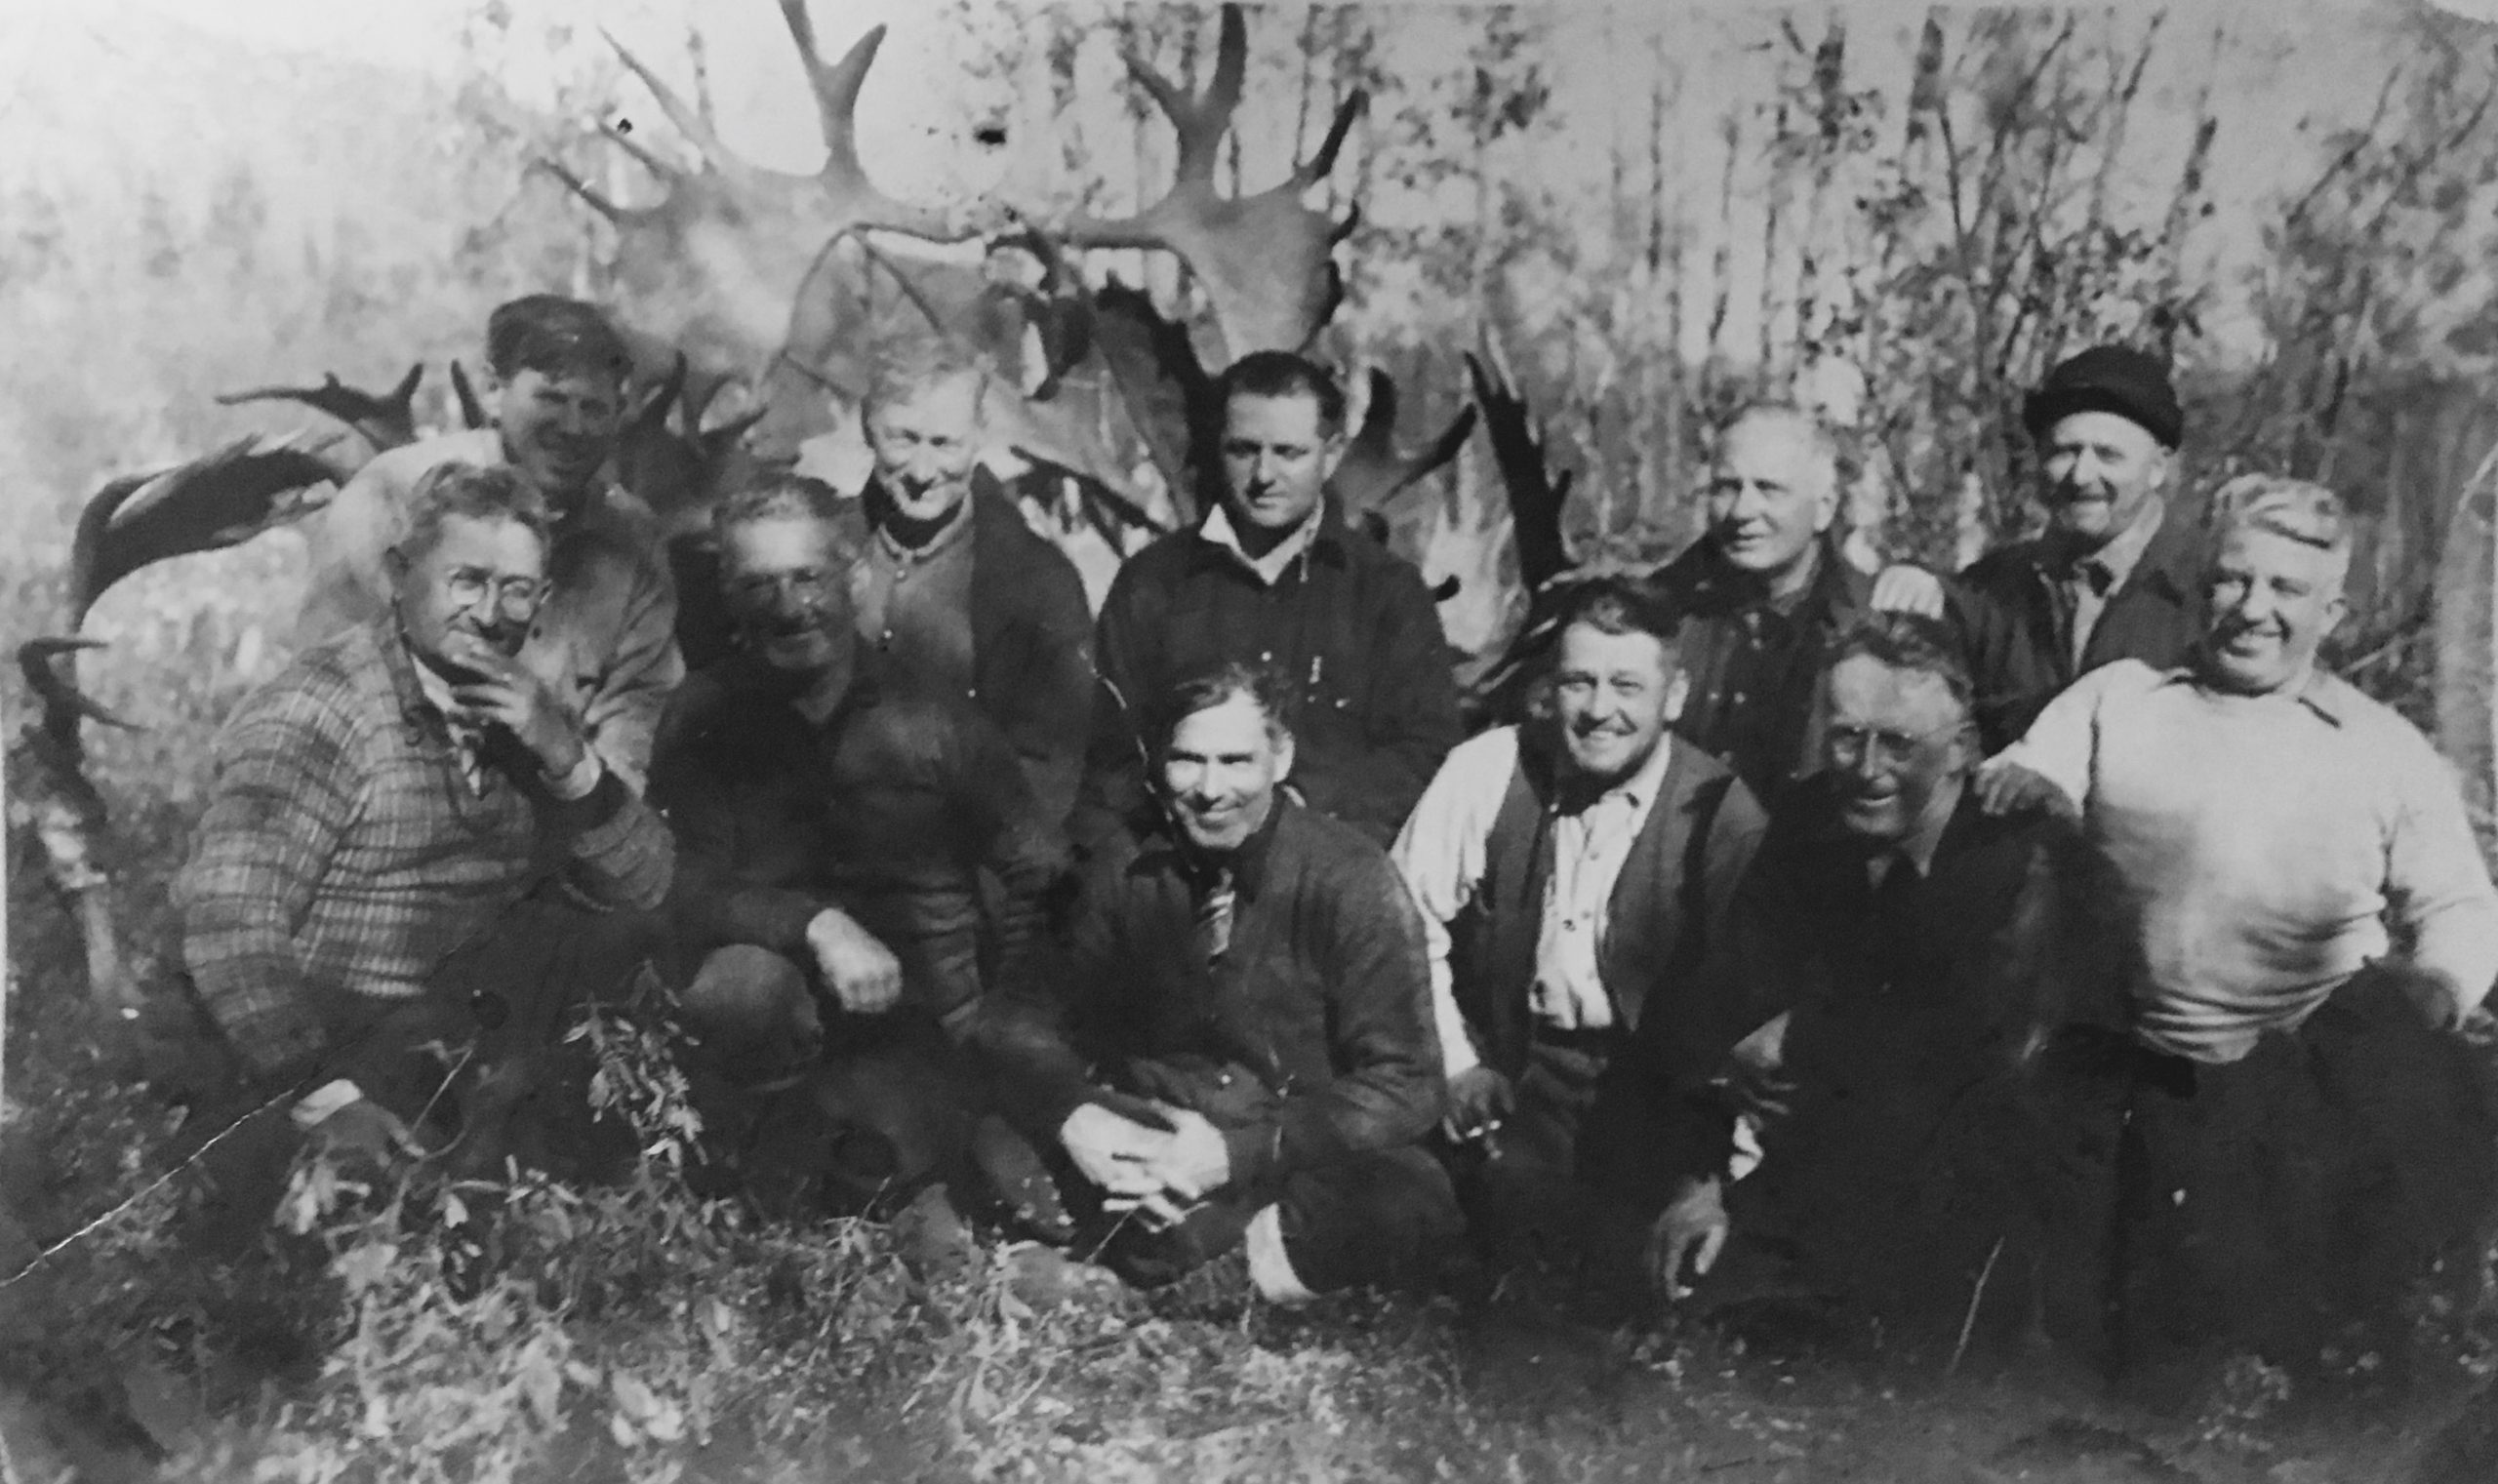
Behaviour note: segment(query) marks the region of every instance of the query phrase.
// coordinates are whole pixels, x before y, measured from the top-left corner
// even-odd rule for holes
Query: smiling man
[[[1736,1044],[1715,1117],[1715,1157],[1680,1184],[1650,1255],[1659,1286],[1676,1297],[1712,1272],[1730,1236],[1738,1237],[1736,1271],[1780,1254],[1806,1286],[1882,1320],[1885,1342],[1905,1345],[1954,1338],[1978,1271],[1994,1254],[2005,1275],[1986,1334],[2019,1331],[2034,1291],[2046,1300],[2050,1333],[2095,1342],[2099,1294],[2086,1263],[2101,1229],[2088,1178],[2057,1180],[2056,1133],[2086,1127],[2058,1072],[2064,1051],[2109,1043],[2126,941],[2111,928],[2112,892],[2075,823],[2044,805],[1992,815],[1968,783],[1979,759],[1970,680],[1948,625],[1917,615],[1877,615],[1838,638],[1823,680],[1829,716],[1818,771],[1782,800],[1734,906],[1733,950],[1753,1006],[1777,1012]],[[1748,1138],[1739,1156],[1729,1113],[1740,1113]],[[1723,1298],[1723,1275],[1702,1302]]]
[[[1829,432],[1805,410],[1783,404],[1761,404],[1740,413],[1720,429],[1703,500],[1708,525],[1700,541],[1649,579],[1658,600],[1683,617],[1677,641],[1690,689],[1675,730],[1737,773],[1757,796],[1768,800],[1812,766],[1810,729],[1822,657],[1835,635],[1865,609],[1873,580],[1846,562],[1831,535],[1840,501],[1836,450]]]
[[[1003,734],[966,700],[894,689],[864,659],[849,596],[861,538],[854,508],[818,480],[786,475],[731,497],[714,513],[723,601],[738,639],[732,656],[693,675],[669,704],[650,790],[677,837],[681,864],[671,904],[683,951],[706,965],[691,975],[688,1007],[709,1040],[741,1043],[759,1066],[801,1079],[804,1107],[748,1109],[782,1121],[836,1113],[815,1150],[828,1162],[813,1169],[771,1171],[856,1200],[889,1178],[898,1185],[940,1175],[960,1155],[969,1101],[953,1065],[953,1045],[969,1035],[987,998],[1025,971],[1040,928],[1041,895],[1063,865],[1055,826],[1045,819]],[[849,1163],[832,1161],[841,1137],[848,1137]],[[826,1054],[816,1065],[816,1026]],[[793,993],[818,1001],[811,1016]]]
[[[2142,350],[2102,343],[2055,365],[2024,404],[2023,422],[2035,445],[2045,530],[1989,552],[1947,583],[1913,566],[1888,569],[1874,589],[1874,607],[1951,618],[1980,681],[1979,721],[1987,745],[1999,747],[2020,735],[2050,698],[2079,677],[2118,659],[2132,659],[2162,670],[2185,663],[2201,637],[2199,545],[2192,523],[2169,519],[2168,501],[2186,418],[2165,367]]]
[[[1215,451],[1221,494],[1197,528],[1166,536],[1123,564],[1099,616],[1096,654],[1107,696],[1097,708],[1079,837],[1090,843],[1124,828],[1150,827],[1151,802],[1142,767],[1144,732],[1137,709],[1183,676],[1229,661],[1265,666],[1285,677],[1284,719],[1299,743],[1293,790],[1313,809],[1348,822],[1385,844],[1461,732],[1450,654],[1430,597],[1415,568],[1350,524],[1326,485],[1346,448],[1345,401],[1331,375],[1301,356],[1255,352],[1226,368],[1215,390],[1224,418]]]
[[[1669,1192],[1659,1173],[1669,1163],[1656,1137],[1666,1099],[1696,1089],[1748,1022],[1719,997],[1711,958],[1730,900],[1764,828],[1759,804],[1726,768],[1669,731],[1684,695],[1672,620],[1645,590],[1609,578],[1577,588],[1562,616],[1552,663],[1551,714],[1482,734],[1454,749],[1399,835],[1391,853],[1423,915],[1451,1102],[1444,1128],[1469,1208],[1497,1259],[1525,1258],[1530,1247],[1596,1242],[1585,1255],[1612,1281],[1632,1276],[1628,1260]]]
[[[2445,1032],[2482,1002],[2498,973],[2498,903],[2450,772],[2413,726],[2318,665],[2317,647],[2343,614],[2351,530],[2340,500],[2316,484],[2248,474],[2217,491],[2202,590],[2209,622],[2188,665],[2165,670],[2124,660],[2092,672],[2052,702],[1981,780],[1996,800],[2058,795],[2075,806],[2125,884],[2141,924],[2132,1022],[2141,1056],[2125,1093],[2130,1336],[2144,1351],[2237,1344],[2296,1368],[2345,1320],[2388,1322],[2401,1291],[2489,1202],[2488,1103],[2465,1047]]]
[[[1431,1278],[1458,1227],[1446,1175],[1420,1145],[1440,1106],[1441,1084],[1421,926],[1386,856],[1353,828],[1289,800],[1281,786],[1300,761],[1275,676],[1233,663],[1183,679],[1153,701],[1150,725],[1164,826],[1094,860],[1058,997],[993,1023],[985,1039],[1033,1142],[1061,1156],[1070,1204],[1088,1216],[1094,1248],[1134,1282],[1164,1282],[1238,1249],[1258,1292],[1282,1303],[1351,1285],[1412,1283]]]
[[[878,363],[861,415],[875,469],[862,496],[870,530],[852,580],[856,626],[883,683],[896,691],[967,700],[987,713],[1014,745],[1033,794],[1050,820],[1062,826],[1072,810],[1089,734],[1095,680],[1091,657],[1092,620],[1079,578],[1065,554],[1031,531],[1002,484],[980,462],[987,377],[977,364],[933,346],[892,354]]]
[[[500,304],[489,317],[485,347],[492,424],[379,453],[303,528],[311,546],[311,578],[298,638],[310,643],[374,617],[387,605],[390,587],[384,557],[406,527],[414,486],[427,471],[449,462],[508,467],[550,514],[549,593],[536,615],[518,658],[577,719],[589,744],[629,787],[640,789],[661,709],[684,669],[673,636],[676,601],[649,509],[604,476],[622,426],[630,358],[622,340],[595,306],[541,294]]]
[[[622,988],[642,941],[571,907],[558,911],[528,899],[544,881],[564,879],[572,901],[607,909],[652,909],[667,888],[672,858],[665,828],[586,744],[566,706],[516,659],[545,593],[546,512],[512,471],[452,464],[429,471],[412,493],[406,532],[385,556],[392,601],[386,613],[309,649],[242,703],[218,740],[216,781],[179,887],[185,961],[201,1004],[241,1061],[248,1102],[324,1084],[297,1107],[293,1123],[377,1150],[409,1133],[439,1143],[461,1128],[482,1069],[550,1051],[579,1001]],[[282,1183],[289,1143],[279,1118],[237,1135],[229,1203],[263,1217]],[[483,1154],[490,1134],[463,1134],[465,1158]]]

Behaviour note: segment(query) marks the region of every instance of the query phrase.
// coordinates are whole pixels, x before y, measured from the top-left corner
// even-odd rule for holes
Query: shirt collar
[[[924,545],[912,547],[898,540],[880,524],[873,527],[871,537],[880,551],[898,565],[931,560],[964,539],[970,529],[977,491],[967,480],[964,494],[936,534]]]
[[[2156,494],[2148,498],[2132,523],[2098,550],[2076,559],[2068,573],[2077,568],[2081,561],[2096,560],[2112,575],[2108,589],[2112,593],[2124,586],[2165,523],[2166,505],[2163,498]]]
[[[2356,690],[2318,663],[2315,663],[2292,699],[2329,725],[2339,728],[2347,721]],[[2213,695],[2237,695],[2206,684],[2194,666],[2185,666],[2167,672],[2160,678],[2163,685],[2184,684]]]
[[[1934,861],[1945,837],[1960,812],[1959,805],[1968,792],[1963,781],[1951,785],[1951,808],[1941,807],[1942,801],[1939,797],[1929,815],[1912,834],[1898,842],[1889,854],[1906,858],[1921,879],[1931,875]]]
[[[1305,520],[1263,556],[1251,556],[1241,542],[1226,504],[1216,501],[1199,527],[1198,535],[1210,547],[1229,555],[1267,585],[1273,586],[1296,562],[1324,548],[1320,538],[1325,533],[1330,501],[1323,498]]]

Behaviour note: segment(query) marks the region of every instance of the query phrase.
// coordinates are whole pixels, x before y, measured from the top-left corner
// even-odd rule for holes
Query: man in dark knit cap
[[[2188,662],[2202,632],[2196,593],[2200,541],[2192,524],[2172,519],[2167,496],[2184,428],[2184,413],[2163,366],[2150,354],[2121,345],[2102,343],[2058,364],[2027,400],[2023,421],[2036,446],[2046,529],[1987,553],[1941,589],[1917,568],[1893,567],[1875,586],[1874,607],[1948,614],[1964,635],[1972,669],[1986,680],[1977,702],[1981,732],[1990,752],[2018,737],[2048,700],[2081,675],[2118,659],[2135,659],[2162,671]]]

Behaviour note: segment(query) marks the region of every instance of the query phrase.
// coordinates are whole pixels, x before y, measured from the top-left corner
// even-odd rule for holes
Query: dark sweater
[[[1270,588],[1245,568],[1237,555],[1190,529],[1163,538],[1122,565],[1099,618],[1096,656],[1108,695],[1098,704],[1076,836],[1087,843],[1146,825],[1141,714],[1176,680],[1222,662],[1270,663],[1290,685],[1288,721],[1297,742],[1292,783],[1313,809],[1354,824],[1382,844],[1390,838],[1461,733],[1451,659],[1432,602],[1416,569],[1367,536],[1348,528],[1332,500],[1307,554]]]
[[[1355,1152],[1390,1148],[1420,1140],[1440,1114],[1443,1085],[1422,924],[1386,853],[1346,824],[1278,799],[1273,820],[1234,862],[1235,902],[1229,951],[1210,965],[1193,930],[1203,870],[1166,835],[1119,845],[1091,863],[1068,968],[1052,1002],[1027,1002],[994,1021],[984,1037],[1018,1114],[1038,1137],[1050,1137],[1078,1104],[1102,1099],[1102,1082],[1126,1089],[1150,1082],[1141,1063],[1195,1063],[1245,1071],[1273,1096],[1262,1112],[1225,1128],[1234,1185],[1254,1185]]]
[[[903,960],[907,992],[942,1017],[980,997],[985,983],[1020,974],[1038,928],[1041,895],[1061,869],[1054,831],[1035,805],[1012,748],[987,718],[968,704],[886,695],[867,680],[858,681],[822,725],[811,723],[786,700],[786,687],[765,667],[738,656],[690,678],[671,702],[655,754],[651,795],[677,836],[679,867],[671,902],[678,921],[700,947],[745,942],[808,961],[805,927],[826,905],[852,914]],[[991,920],[983,912],[979,873],[985,866],[1006,889]]]

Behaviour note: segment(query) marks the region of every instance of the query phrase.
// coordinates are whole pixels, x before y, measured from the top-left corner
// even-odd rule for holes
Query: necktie
[[[2095,597],[2105,598],[2115,583],[2114,569],[2101,558],[2093,557],[2082,560],[2075,567],[2075,577]]]
[[[1230,870],[1225,868],[1217,871],[1195,906],[1194,933],[1196,943],[1209,965],[1219,963],[1228,950],[1230,940],[1236,893]]]

